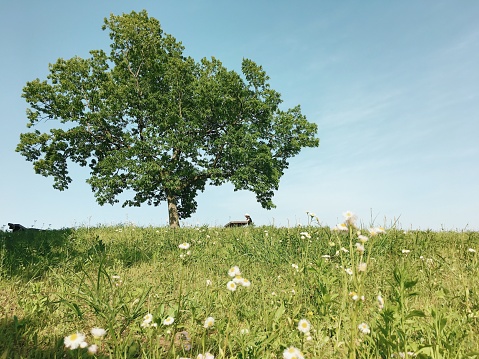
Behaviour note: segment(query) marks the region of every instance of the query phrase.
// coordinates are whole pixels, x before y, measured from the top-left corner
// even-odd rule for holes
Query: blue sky
[[[182,225],[223,225],[230,220],[241,219],[247,211],[258,225],[292,226],[307,223],[306,211],[315,212],[324,225],[332,226],[341,221],[346,209],[355,212],[363,223],[390,226],[394,223],[403,229],[479,229],[479,21],[479,1],[416,1],[253,1],[69,0],[1,0],[0,5],[0,30],[3,50],[0,57],[1,93],[0,189],[0,227],[10,221],[28,226],[59,228],[82,225],[106,225],[130,222],[143,226],[162,226],[167,224],[167,206],[132,208],[97,204],[87,183],[88,169],[71,166],[73,181],[68,191],[60,192],[52,188],[53,179],[34,174],[33,165],[14,151],[20,134],[27,131],[26,103],[21,97],[23,85],[36,78],[46,79],[49,64],[60,58],[87,57],[90,49],[109,49],[109,36],[101,27],[106,16],[145,9],[161,22],[164,31],[183,43],[186,54],[196,59],[215,56],[228,68],[239,72],[242,59],[248,58],[263,66],[270,78],[271,87],[282,94],[284,110],[299,104],[308,120],[318,124],[319,148],[305,150],[291,161],[274,198],[277,208],[270,211],[262,209],[251,192],[234,192],[232,186],[210,187],[198,196],[198,211]]]

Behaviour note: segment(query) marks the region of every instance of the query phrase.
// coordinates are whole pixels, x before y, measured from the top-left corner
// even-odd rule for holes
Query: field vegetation
[[[142,228],[131,224],[103,227],[21,232],[17,233],[0,232],[0,358],[286,358],[479,358],[479,233],[472,231],[405,231],[394,227],[383,229],[372,224],[364,225],[350,212],[345,212],[344,223],[333,228],[321,226],[314,214],[308,214],[308,225],[291,228],[261,227],[224,228],[210,227],[180,228]]]

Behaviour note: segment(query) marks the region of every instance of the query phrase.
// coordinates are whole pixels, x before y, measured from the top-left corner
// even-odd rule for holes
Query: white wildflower
[[[364,334],[368,334],[370,333],[370,329],[368,325],[369,324],[363,323],[362,323],[358,325],[358,329]]]
[[[78,348],[85,340],[85,335],[82,333],[77,332],[75,333],[70,335],[64,338],[64,342],[65,346],[66,347],[73,350]]]
[[[298,324],[298,330],[303,333],[309,333],[311,329],[311,325],[309,321],[306,319],[301,319]]]

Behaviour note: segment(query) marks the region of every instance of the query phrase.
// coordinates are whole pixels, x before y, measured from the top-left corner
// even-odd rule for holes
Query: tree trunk
[[[179,216],[177,206],[176,197],[172,195],[168,194],[167,196],[168,208],[169,218],[169,222],[170,228],[179,228]]]

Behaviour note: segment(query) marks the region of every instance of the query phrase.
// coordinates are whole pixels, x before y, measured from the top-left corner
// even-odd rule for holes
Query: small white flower
[[[362,323],[358,325],[358,329],[364,334],[368,334],[370,333],[370,329],[368,325],[369,324],[367,324],[363,322],[364,323]]]
[[[228,274],[231,277],[233,277],[241,275],[241,274],[240,270],[238,266],[234,266],[229,269]]]
[[[80,343],[79,347],[83,349],[87,347],[88,347],[88,343],[84,341]]]
[[[377,296],[377,297],[379,309],[382,310],[384,307],[384,300],[382,296],[380,295]]]
[[[98,347],[96,344],[93,344],[88,347],[88,353],[91,355],[93,355],[97,353]]]
[[[249,333],[249,329],[245,328],[244,328],[240,330],[240,334],[244,335]]]
[[[468,248],[468,252],[472,253],[476,253],[476,250],[472,248]]]
[[[170,316],[168,316],[163,322],[164,325],[169,325],[173,324],[174,320],[174,318]]]
[[[242,283],[241,283],[243,287],[249,287],[251,286],[251,282],[248,279],[244,278],[243,279]]]
[[[368,237],[363,235],[358,235],[358,240],[362,243],[364,244],[365,243],[368,241]]]
[[[144,318],[144,322],[149,323],[153,320],[153,315],[149,313],[148,313],[144,316],[143,320]]]
[[[311,329],[311,325],[309,321],[305,319],[301,319],[298,324],[298,330],[303,333],[309,333]]]
[[[404,254],[407,254],[411,252],[410,250],[406,249],[402,249],[402,251],[400,251]]]
[[[350,211],[347,211],[343,213],[344,218],[346,223],[351,225],[355,225],[355,223],[357,219],[357,215]]]
[[[311,235],[307,232],[300,232],[301,239],[305,239],[306,238],[311,239]]]
[[[82,342],[83,343],[85,340],[85,335],[82,333],[77,332],[75,333],[70,335],[64,338],[64,342],[65,346],[66,347],[73,350],[78,348]]]
[[[357,301],[359,298],[358,294],[355,292],[350,292],[349,295],[353,301]]]
[[[321,258],[323,258],[328,259],[332,257],[329,255],[322,255]]]
[[[344,247],[341,247],[340,250],[345,253],[349,253],[349,250]]]
[[[377,233],[384,233],[386,232],[384,228],[382,227],[377,227],[375,228]]]
[[[358,271],[361,272],[365,272],[367,268],[367,264],[364,262],[360,262],[362,263],[359,263],[358,267]]]
[[[348,231],[348,226],[344,223],[340,223],[342,224],[337,224],[336,226],[331,229],[334,231]]]
[[[214,326],[214,323],[215,321],[213,317],[209,317],[205,320],[204,327],[205,328],[210,328]]]
[[[355,246],[356,244],[356,249],[359,253],[363,254],[361,253],[364,253],[365,249],[364,245],[360,243],[356,243]]]
[[[233,292],[235,291],[237,286],[235,282],[233,281],[229,281],[227,284],[227,289]]]
[[[101,328],[95,327],[91,329],[91,333],[93,337],[98,338],[100,338],[106,335],[106,330]]]
[[[208,279],[207,281],[206,279],[206,286],[211,286],[212,285],[212,281]]]
[[[286,359],[304,359],[304,357],[300,350],[292,346],[284,350],[283,354],[283,358]]]
[[[243,285],[242,284],[244,280],[243,277],[242,277],[238,275],[239,276],[236,276],[233,278],[233,282],[239,285]]]
[[[208,352],[204,354],[198,354],[197,359],[214,359],[214,355]]]
[[[190,244],[186,242],[182,243],[179,246],[180,249],[184,249],[186,250],[190,248]]]
[[[299,269],[297,268],[299,268],[297,264],[292,264],[292,267],[297,270]]]
[[[347,274],[352,275],[353,275],[353,272],[351,268],[346,268],[345,271]]]

